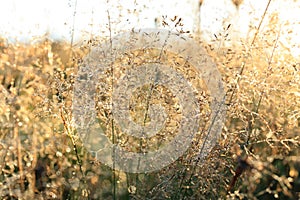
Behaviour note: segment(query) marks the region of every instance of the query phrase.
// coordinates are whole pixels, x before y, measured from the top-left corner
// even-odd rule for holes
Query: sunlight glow
[[[74,37],[75,41],[79,41],[91,35],[103,35],[107,34],[108,10],[111,18],[112,27],[115,32],[124,31],[133,28],[155,28],[155,18],[159,18],[166,15],[171,18],[176,15],[182,18],[185,30],[193,30],[193,26],[198,0],[172,1],[138,0],[114,1],[107,2],[106,0],[77,0],[76,12],[74,17],[75,7],[75,0],[14,0],[8,1],[4,0],[0,0],[0,35],[7,37],[12,41],[28,41],[35,37],[43,36],[46,32],[52,38],[57,39],[70,40],[74,22]],[[257,26],[267,4],[268,0],[245,0],[238,11],[230,0],[218,0],[212,1],[204,0],[201,10],[201,30],[203,39],[210,40],[214,38],[214,34],[218,34],[224,32],[224,28],[231,24],[232,38],[249,40],[249,25]],[[284,29],[283,33],[281,40],[287,47],[292,49],[295,55],[300,55],[300,43],[299,39],[300,27],[300,20],[299,16],[300,2],[294,1],[288,1],[272,0],[270,7],[269,12],[278,12],[279,21]]]

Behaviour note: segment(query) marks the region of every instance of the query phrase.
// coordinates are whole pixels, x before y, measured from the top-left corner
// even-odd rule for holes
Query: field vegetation
[[[99,162],[95,158],[83,145],[72,123],[72,99],[75,77],[82,60],[98,42],[95,38],[76,46],[64,41],[54,41],[46,37],[38,38],[27,44],[19,43],[8,43],[4,35],[0,40],[0,199],[11,199],[300,199],[300,60],[293,55],[290,49],[280,42],[282,32],[286,30],[279,25],[275,13],[264,18],[264,29],[253,27],[251,40],[225,45],[229,40],[233,40],[226,31],[231,28],[228,24],[224,26],[224,33],[216,34],[215,42],[209,43],[198,40],[215,62],[222,76],[226,92],[226,103],[227,109],[226,118],[221,137],[205,160],[197,161],[197,144],[193,145],[186,153],[172,164],[157,172],[140,174],[134,174],[115,171]],[[171,24],[172,20],[164,19],[166,24]],[[148,88],[144,87],[140,92]]]

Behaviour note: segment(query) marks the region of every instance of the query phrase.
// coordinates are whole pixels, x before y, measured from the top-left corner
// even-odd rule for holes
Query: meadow
[[[213,60],[221,74],[226,94],[226,118],[220,138],[204,160],[196,160],[199,146],[196,135],[193,144],[184,155],[168,166],[156,172],[136,174],[113,170],[97,160],[84,146],[72,122],[72,101],[74,85],[78,69],[84,58],[101,39],[93,38],[78,45],[63,41],[55,41],[45,37],[33,39],[30,44],[16,43],[8,43],[4,35],[0,40],[0,191],[1,199],[211,199],[300,199],[300,191],[300,60],[293,55],[290,49],[280,42],[281,32],[285,31],[279,24],[275,14],[266,16],[263,30],[253,27],[251,40],[228,45],[230,24],[225,26],[224,33],[216,34],[214,43],[209,43],[196,39],[197,43],[202,46]],[[120,134],[121,144],[133,151],[138,151],[140,142]],[[167,111],[176,102],[165,88],[157,88],[166,96],[164,102]],[[111,114],[102,106],[97,109],[101,123],[110,119]],[[133,118],[140,119],[140,112],[146,107],[137,107],[131,110]],[[117,63],[114,71],[107,74],[108,78],[114,73],[123,73]],[[175,26],[171,18],[164,21],[166,28]],[[134,94],[132,98],[142,102],[146,100],[138,94]],[[153,101],[160,101],[159,95],[153,92]],[[167,140],[163,134],[157,137],[158,141]],[[149,87],[139,88],[140,93],[147,92]],[[105,124],[105,128],[112,129],[112,124]],[[176,111],[169,115],[176,118]],[[181,70],[189,78],[188,71]],[[131,141],[131,146],[126,146],[126,142]],[[101,102],[101,95],[97,101]],[[182,34],[188,34],[185,30]]]

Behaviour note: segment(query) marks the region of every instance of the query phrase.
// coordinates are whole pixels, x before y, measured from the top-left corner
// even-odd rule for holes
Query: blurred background
[[[201,31],[201,38],[208,40],[215,39],[214,34],[219,34],[230,24],[231,37],[235,42],[241,38],[245,40],[250,39],[251,35],[251,26],[258,26],[260,18],[265,10],[268,0],[217,0],[213,1],[193,0],[176,0],[170,1],[142,0],[138,1],[130,0],[121,1],[91,0],[30,0],[26,1],[18,0],[12,0],[10,1],[0,0],[0,35],[7,37],[11,41],[28,41],[34,37],[40,36],[46,34],[55,39],[66,40],[70,41],[72,36],[75,41],[81,41],[92,34],[95,35],[101,35],[109,30],[105,28],[108,21],[108,10],[111,18],[112,27],[116,33],[120,31],[126,31],[132,28],[149,28],[160,27],[164,16],[171,18],[175,16],[182,18],[184,29],[194,32]],[[276,12],[280,24],[283,31],[280,40],[292,48],[294,54],[299,55],[299,36],[300,32],[299,15],[300,5],[299,1],[279,0],[273,0],[269,8],[269,13]],[[290,39],[290,44],[284,41],[286,36]]]

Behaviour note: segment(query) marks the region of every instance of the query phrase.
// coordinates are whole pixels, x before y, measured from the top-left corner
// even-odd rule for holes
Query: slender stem
[[[261,19],[258,27],[253,39],[251,43],[251,45],[252,47],[254,43],[259,32],[261,26],[266,14],[268,9],[271,2],[271,0],[269,0],[264,12]]]
[[[116,198],[116,190],[117,184],[115,166],[116,168],[115,161],[115,157],[116,153],[115,144],[113,147],[113,164],[112,168],[113,168],[112,172],[113,180],[113,199],[115,200]],[[112,59],[113,53],[112,33],[111,20],[110,13],[108,9],[107,11],[108,23],[109,34],[110,50],[110,55]],[[111,123],[112,139],[113,143],[117,141],[114,140],[116,140],[114,126],[114,120],[113,113],[111,119]],[[110,69],[112,78],[111,80],[112,92],[113,95],[114,87],[114,71],[113,64],[111,61],[110,65]],[[111,105],[113,109],[114,105],[114,103],[112,100]]]
[[[261,18],[260,22],[253,39],[250,45],[251,48],[253,46],[258,34],[261,27],[261,25],[265,17],[267,11],[271,2],[271,0],[269,0],[264,12],[264,13]],[[229,106],[231,103],[236,90],[237,86],[239,83],[241,78],[244,71],[245,65],[244,61],[241,66],[241,69],[239,74],[238,75],[236,83],[232,93],[229,101]]]
[[[18,126],[16,123],[14,127],[14,132],[15,138],[17,145],[17,151],[18,165],[20,176],[20,182],[21,188],[21,192],[24,192],[25,188],[24,181],[24,176],[23,178],[24,174],[23,170],[22,155],[22,147],[19,134]]]
[[[74,40],[75,24],[75,20],[77,12],[77,0],[75,0],[75,2],[73,14],[72,28],[71,33],[70,49],[69,54],[69,59],[72,59],[73,53],[72,49],[73,47]]]

